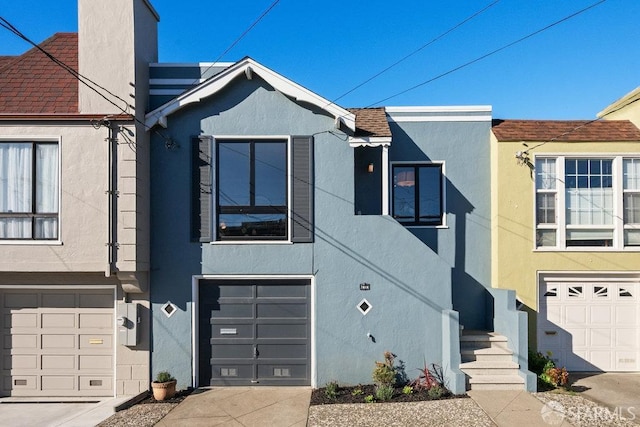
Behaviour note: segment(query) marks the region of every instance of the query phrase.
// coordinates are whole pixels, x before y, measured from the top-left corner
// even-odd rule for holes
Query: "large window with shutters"
[[[200,137],[194,139],[193,152],[192,239],[200,242],[215,241],[289,241],[295,243],[311,242],[313,238],[313,146],[311,137],[255,138],[230,138]]]
[[[276,140],[218,140],[216,144],[217,152],[216,158],[217,184],[216,194],[217,232],[220,240],[239,239],[287,239],[287,142]]]
[[[576,156],[538,156],[535,163],[536,243],[536,248],[598,248],[621,249],[627,247],[640,247],[640,159],[620,156],[600,157]]]

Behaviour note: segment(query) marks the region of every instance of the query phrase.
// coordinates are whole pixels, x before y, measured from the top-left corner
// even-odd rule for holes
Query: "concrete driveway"
[[[126,398],[110,398],[99,400],[100,398],[90,401],[79,401],[75,398],[62,401],[58,399],[10,398],[0,398],[0,425],[16,427],[81,427],[94,426],[112,415],[116,407],[131,397]]]
[[[604,406],[613,411],[621,411],[626,414],[635,414],[635,422],[640,424],[640,373],[573,373],[569,376],[573,386],[580,394],[580,395]]]

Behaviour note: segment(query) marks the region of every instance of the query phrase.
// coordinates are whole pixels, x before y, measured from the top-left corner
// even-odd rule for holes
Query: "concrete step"
[[[461,362],[470,362],[474,361],[485,362],[507,362],[512,361],[513,352],[507,348],[493,347],[488,348],[483,348],[475,349],[469,348],[465,349],[461,349]]]
[[[524,379],[517,375],[482,375],[467,379],[471,390],[524,390]]]
[[[460,342],[471,341],[478,341],[501,342],[508,342],[506,337],[495,332],[484,331],[474,330],[464,330],[460,338]]]
[[[518,364],[512,361],[508,361],[496,361],[495,362],[489,361],[473,361],[460,364],[460,370],[470,377],[474,377],[484,375],[496,376],[497,375],[518,375],[517,373],[519,368]]]

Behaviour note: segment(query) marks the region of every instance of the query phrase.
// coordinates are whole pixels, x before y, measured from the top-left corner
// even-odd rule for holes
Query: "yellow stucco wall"
[[[515,157],[515,153],[526,149],[521,142],[499,142],[492,136],[492,277],[493,287],[512,289],[516,290],[518,298],[533,310],[537,310],[537,272],[543,271],[610,272],[640,271],[640,251],[604,251],[600,250],[562,251],[543,251],[535,250],[534,215],[534,182],[532,172],[529,168],[518,164]],[[563,143],[555,142],[545,144],[531,151],[531,161],[534,162],[534,155],[573,153],[604,155],[640,153],[640,143],[594,142],[579,142]],[[538,144],[526,142],[530,148]]]

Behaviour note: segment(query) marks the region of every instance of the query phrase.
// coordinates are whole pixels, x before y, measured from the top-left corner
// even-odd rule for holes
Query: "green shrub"
[[[529,352],[529,370],[535,373],[541,381],[553,387],[566,386],[568,382],[568,378],[569,374],[565,367],[560,368],[556,367],[555,363],[552,359],[552,354],[549,350],[546,355],[540,352],[535,352],[530,349]]]
[[[338,383],[335,381],[330,381],[332,382],[327,383],[325,387],[325,396],[332,400],[336,399],[338,392]]]
[[[351,391],[352,396],[356,396],[363,395],[364,394],[363,390],[359,387],[354,389]]]
[[[162,371],[157,374],[156,378],[156,382],[161,383],[170,382],[176,380],[172,376],[168,371]]]
[[[376,400],[375,399],[373,395],[368,395],[364,398],[364,402],[367,403],[372,403]]]
[[[388,401],[392,399],[394,391],[394,387],[387,385],[380,385],[376,387],[376,398],[381,401]]]
[[[433,386],[429,388],[427,393],[430,399],[437,399],[441,398],[444,394],[445,393],[445,389],[441,386],[437,384],[434,384]]]
[[[402,390],[402,393],[406,395],[409,395],[413,393],[413,387],[409,385],[405,385]]]
[[[394,362],[395,356],[390,352],[386,351],[384,354],[384,362],[375,362],[376,366],[373,371],[372,376],[375,383],[379,386],[393,386],[396,381],[397,370],[394,366]]]

